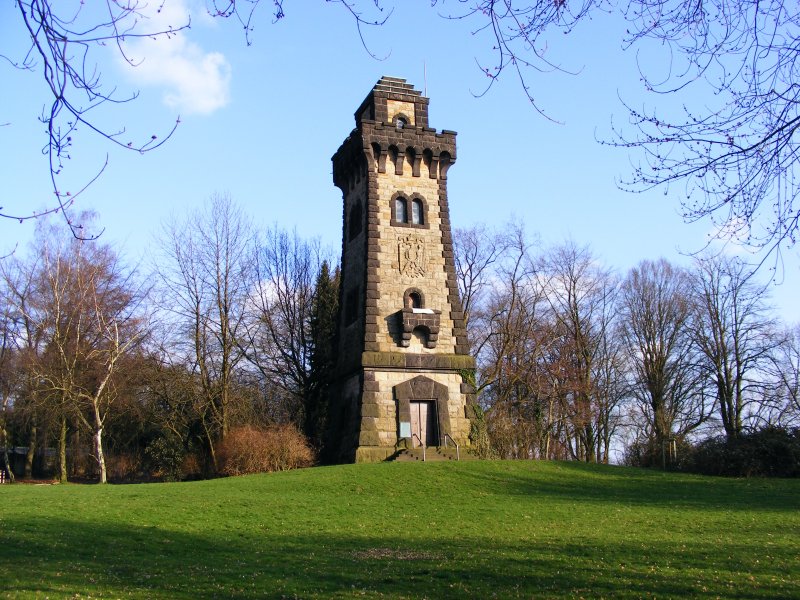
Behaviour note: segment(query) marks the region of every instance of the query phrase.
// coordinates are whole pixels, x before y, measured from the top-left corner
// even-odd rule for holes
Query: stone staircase
[[[429,462],[452,461],[457,461],[457,453],[455,448],[451,447],[427,447],[425,454],[425,460]],[[423,452],[422,448],[415,448],[413,449],[401,449],[386,460],[400,462],[423,462]],[[475,460],[478,458],[467,450],[460,449],[460,460]]]

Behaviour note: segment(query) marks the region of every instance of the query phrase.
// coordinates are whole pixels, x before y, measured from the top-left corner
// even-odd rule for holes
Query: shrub
[[[476,456],[482,459],[488,459],[497,458],[497,454],[492,447],[484,411],[478,404],[471,405],[473,416],[471,420],[469,437],[471,445],[470,450],[474,452]]]
[[[800,477],[800,429],[789,429],[778,427],[765,427],[729,440],[723,437],[712,438],[698,444],[694,449],[684,468],[690,471],[704,474],[749,477],[755,476],[772,477]]]
[[[167,481],[177,481],[181,479],[182,473],[181,469],[186,453],[181,440],[173,434],[165,434],[154,439],[147,447],[145,451],[146,462],[151,475]]]
[[[625,447],[622,460],[622,465],[637,467],[667,468],[668,470],[680,469],[682,465],[693,452],[693,447],[684,439],[678,438],[673,441],[666,441],[660,444],[652,439],[643,439],[637,440]]]
[[[180,470],[183,480],[195,480],[203,478],[204,473],[208,471],[203,466],[204,461],[200,457],[198,452],[191,452],[186,454],[181,464]]]
[[[248,425],[231,430],[217,448],[217,454],[220,473],[229,476],[266,472],[280,471],[311,466],[314,462],[314,455],[306,439],[295,427],[288,425],[275,426],[267,429],[261,429]]]
[[[140,478],[142,469],[141,459],[139,455],[128,453],[108,456],[106,460],[107,473],[109,480],[120,482],[127,482],[134,481]]]

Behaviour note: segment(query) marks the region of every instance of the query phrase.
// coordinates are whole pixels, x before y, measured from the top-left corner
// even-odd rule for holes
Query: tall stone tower
[[[332,158],[334,184],[342,190],[344,200],[341,285],[336,380],[329,408],[331,459],[340,462],[382,461],[402,447],[441,446],[447,434],[461,444],[467,444],[474,390],[462,380],[464,372],[475,367],[469,351],[456,278],[447,194],[447,172],[456,159],[455,132],[444,130],[440,133],[428,126],[428,100],[403,79],[382,77],[355,112],[356,127]]]

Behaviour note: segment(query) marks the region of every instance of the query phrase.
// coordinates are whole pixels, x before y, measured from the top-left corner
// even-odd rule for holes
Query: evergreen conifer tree
[[[327,261],[323,261],[316,281],[310,320],[311,329],[312,349],[310,361],[311,373],[311,386],[305,401],[304,431],[310,442],[319,449],[322,445],[324,433],[326,428],[329,385],[335,362],[334,353],[338,307],[339,272],[338,268],[331,272]]]

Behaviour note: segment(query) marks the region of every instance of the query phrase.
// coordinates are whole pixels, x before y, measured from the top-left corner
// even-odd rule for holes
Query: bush
[[[204,462],[201,458],[198,452],[192,452],[186,454],[181,464],[180,470],[183,480],[197,480],[202,478],[207,471],[204,467]]]
[[[127,453],[116,455],[111,455],[106,458],[106,466],[108,479],[117,482],[126,482],[135,481],[141,478],[142,464],[141,458],[135,454]]]
[[[723,437],[712,438],[698,444],[685,464],[685,470],[703,474],[748,477],[800,477],[800,429],[789,429],[778,427],[765,427],[730,440]]]
[[[177,436],[171,434],[167,434],[156,438],[148,445],[145,451],[146,462],[151,475],[167,481],[177,481],[181,479],[182,473],[182,466],[186,453],[183,444]]]
[[[497,454],[492,447],[485,415],[485,413],[478,404],[471,405],[473,416],[471,420],[469,437],[471,446],[470,449],[477,456],[482,459],[488,459],[497,458]]]
[[[651,439],[645,439],[637,440],[625,447],[622,462],[625,466],[658,468],[660,469],[665,467],[669,470],[680,469],[682,465],[693,452],[693,447],[684,439],[678,438],[673,441],[660,444]]]
[[[231,430],[217,448],[217,454],[220,474],[231,476],[267,472],[280,471],[311,466],[314,462],[314,455],[305,437],[294,426],[284,425],[261,429],[248,425]]]

